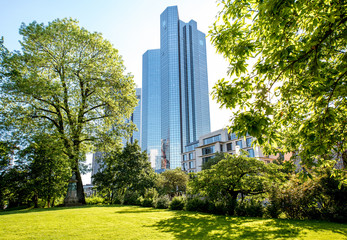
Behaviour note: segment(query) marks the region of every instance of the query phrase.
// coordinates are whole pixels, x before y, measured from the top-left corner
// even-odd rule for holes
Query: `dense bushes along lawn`
[[[343,224],[320,221],[310,221],[275,219],[267,219],[244,217],[230,217],[201,213],[197,213],[182,211],[173,211],[133,206],[109,205],[105,206],[87,206],[70,208],[60,207],[44,209],[21,210],[0,212],[0,239],[99,239],[217,239],[312,239],[317,240],[332,239],[336,240],[347,239],[347,225]]]

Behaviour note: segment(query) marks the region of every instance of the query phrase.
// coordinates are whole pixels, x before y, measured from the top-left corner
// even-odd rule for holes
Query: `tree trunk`
[[[80,172],[77,168],[77,171],[75,171],[77,183],[77,192],[78,202],[84,205],[86,204],[84,192],[83,185]]]
[[[47,207],[50,208],[51,207],[50,202],[51,197],[49,195],[47,198]]]
[[[55,197],[53,197],[51,205],[52,209],[55,205],[54,202],[55,204]]]

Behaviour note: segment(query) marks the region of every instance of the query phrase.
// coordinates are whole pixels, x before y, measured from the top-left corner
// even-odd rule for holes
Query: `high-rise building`
[[[181,166],[181,155],[184,147],[190,143],[198,140],[199,136],[210,132],[210,123],[209,104],[205,34],[197,30],[197,23],[192,19],[188,24],[179,19],[177,6],[172,6],[167,8],[160,16],[160,86],[161,120],[161,169],[169,168],[173,169]],[[152,134],[150,130],[142,129],[148,135]],[[159,85],[151,85],[151,87],[159,88]],[[151,78],[145,81],[152,82]],[[145,102],[145,95],[142,100]],[[143,150],[146,150],[144,143]],[[144,75],[143,80],[147,78]],[[146,76],[150,76],[149,72]],[[151,109],[150,105],[147,109]]]
[[[199,136],[210,132],[210,120],[207,71],[206,46],[205,34],[197,30],[197,24],[193,19],[188,23],[179,20],[177,5],[166,9],[160,16],[161,25],[160,34],[161,70],[162,104],[162,140],[163,158],[167,165],[172,169],[181,166],[181,154],[185,145],[198,140]]]
[[[130,143],[134,143],[136,138],[138,140],[138,144],[141,145],[141,141],[142,133],[141,128],[142,130],[142,122],[141,124],[142,117],[142,113],[141,115],[142,109],[141,92],[141,88],[136,88],[136,96],[138,100],[138,104],[135,108],[134,111],[131,116],[130,121],[131,121],[136,125],[137,129],[137,130],[132,133],[132,135],[129,140]],[[126,139],[122,142],[125,144],[126,143]]]
[[[157,170],[161,168],[161,109],[160,64],[160,50],[158,49],[146,51],[143,55],[142,82],[142,140],[141,144],[142,150],[147,150],[152,167]]]

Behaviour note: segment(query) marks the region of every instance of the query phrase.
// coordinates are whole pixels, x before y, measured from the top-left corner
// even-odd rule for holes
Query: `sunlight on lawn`
[[[161,210],[131,206],[84,206],[86,207],[23,210],[0,213],[0,239],[217,239],[310,239],[347,239],[347,226],[343,224],[315,221],[299,221],[293,220],[229,217],[190,212]]]

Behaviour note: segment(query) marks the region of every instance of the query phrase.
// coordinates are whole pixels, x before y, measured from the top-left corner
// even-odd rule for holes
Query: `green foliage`
[[[121,203],[125,205],[141,205],[141,199],[142,197],[138,192],[134,191],[126,191],[122,199]],[[116,202],[111,202],[114,203]]]
[[[345,3],[338,0],[324,1],[317,0],[311,1],[293,1],[271,0],[257,1],[249,0],[227,1],[218,1],[221,7],[218,18],[210,32],[212,41],[218,52],[222,54],[230,64],[229,75],[237,77],[230,81],[222,79],[214,86],[213,97],[223,106],[234,111],[230,131],[243,135],[248,133],[256,138],[258,144],[262,145],[264,150],[269,153],[297,151],[303,162],[310,165],[318,158],[329,159],[333,157],[342,157],[347,166],[346,142],[347,128],[347,87],[346,82],[347,74],[346,39],[347,23],[347,8]]]
[[[87,197],[86,200],[86,204],[89,205],[95,205],[104,204],[105,200],[103,197],[99,196],[90,196],[92,197]]]
[[[68,181],[71,175],[70,165],[66,156],[63,152],[63,143],[53,136],[42,134],[32,137],[30,145],[18,153],[22,161],[25,161],[28,172],[28,187],[33,193],[35,206],[37,206],[38,199],[44,199],[49,207],[54,204],[55,199],[58,198],[63,197],[65,194]]]
[[[260,201],[256,201],[252,199],[248,199],[248,202],[247,200],[245,201],[238,202],[237,206],[235,209],[235,214],[238,216],[259,217],[262,217],[264,213],[264,207],[263,207],[261,202]]]
[[[148,207],[152,207],[154,206],[154,202],[157,197],[158,197],[158,193],[155,188],[149,188],[151,189],[146,189],[145,193],[143,197],[140,197],[140,202],[141,206]]]
[[[22,51],[9,52],[5,47],[1,39],[0,44],[0,115],[1,123],[12,137],[19,139],[26,135],[43,132],[56,135],[62,142],[64,147],[64,152],[70,160],[70,167],[77,176],[77,192],[80,203],[85,202],[79,164],[85,153],[96,148],[107,151],[118,147],[121,141],[121,137],[126,137],[135,128],[132,123],[126,123],[137,103],[134,86],[133,77],[128,74],[124,74],[125,68],[121,57],[111,43],[103,38],[100,33],[90,33],[86,29],[79,27],[77,21],[69,19],[57,19],[45,25],[33,22],[28,25],[22,24],[19,31],[23,38],[21,42]]]
[[[277,172],[278,167],[272,164],[265,164],[263,162],[253,158],[249,158],[241,155],[239,156],[224,154],[224,160],[220,161],[210,169],[204,170],[196,174],[189,183],[190,192],[193,194],[200,194],[206,196],[213,201],[223,201],[231,206],[233,205],[232,201],[236,201],[238,194],[249,195],[255,195],[264,193],[267,187],[277,180]]]
[[[112,204],[116,196],[123,198],[126,192],[138,192],[139,196],[145,194],[146,189],[153,187],[157,176],[156,175],[150,165],[146,152],[142,152],[136,140],[135,144],[128,143],[121,152],[115,151],[105,154],[101,161],[101,171],[97,173],[93,176],[93,182],[99,193],[107,196],[109,202]],[[123,201],[127,201],[125,197]]]
[[[198,197],[193,197],[195,198],[189,198],[187,199],[186,208],[187,211],[207,212],[209,212],[209,203],[206,199],[202,199]]]
[[[211,158],[206,162],[202,164],[202,170],[210,169],[212,166],[216,164],[220,161],[224,159],[224,154],[219,152],[218,152],[213,156],[215,157]]]
[[[158,209],[167,209],[169,207],[170,201],[169,197],[166,195],[160,195],[162,196],[158,196],[155,200],[154,203],[154,207]]]
[[[186,200],[184,197],[180,196],[177,196],[173,198],[169,205],[169,209],[172,210],[183,210],[185,206]]]
[[[188,175],[183,171],[179,168],[172,170],[167,170],[159,175],[159,176],[156,182],[156,187],[161,195],[165,195],[167,194],[171,196],[169,197],[173,197],[185,193],[188,181]]]
[[[297,219],[323,219],[341,222],[346,222],[347,218],[347,209],[346,205],[347,197],[347,190],[346,185],[342,183],[341,179],[333,175],[333,171],[334,161],[329,165],[315,168],[310,171],[311,178],[303,179],[298,175],[293,175],[292,178],[281,186],[272,189],[269,196],[271,205],[276,208],[279,206],[281,211],[285,213],[288,218]]]

